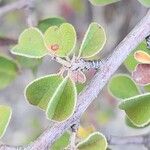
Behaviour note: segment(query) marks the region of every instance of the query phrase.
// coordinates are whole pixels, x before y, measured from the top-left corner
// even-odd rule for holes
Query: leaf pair
[[[51,23],[51,24],[48,22],[48,26],[49,25],[57,24],[55,26],[51,26],[47,29],[47,24],[40,23],[39,27],[43,26],[42,30],[48,29],[44,32],[44,36],[38,28],[29,28],[22,32],[22,33],[19,38],[18,45],[17,45],[12,49],[12,53],[18,55],[34,58],[40,58],[44,56],[49,54],[54,55],[56,55],[60,57],[66,57],[74,50],[76,43],[76,33],[74,28],[71,24],[67,23],[63,23],[62,19],[60,22],[55,18],[51,18],[53,19],[49,21],[55,20],[55,23]],[[80,48],[79,53],[79,57],[86,58],[92,57],[93,56],[97,54],[103,47],[106,41],[106,37],[104,29],[98,24],[96,23],[91,23],[88,29]],[[48,19],[47,21],[43,21],[47,23]]]
[[[47,29],[44,35],[42,33],[38,28],[34,28],[34,27],[26,29],[20,36],[19,39],[18,45],[17,45],[12,49],[12,53],[18,55],[24,56],[32,58],[40,58],[44,56],[49,54],[53,55],[54,54],[61,57],[65,57],[71,53],[75,45],[76,41],[76,34],[74,29],[73,26],[67,23],[63,23],[65,24],[60,25],[60,27],[56,26],[53,26]]]
[[[95,132],[91,134],[87,137],[81,142],[78,143],[77,148],[79,150],[106,150],[107,148],[107,141],[105,137],[105,136],[98,132]],[[58,150],[67,148],[68,145],[69,147],[70,139],[71,137],[69,132],[64,133],[57,141],[54,142],[54,143],[51,147],[50,149],[53,150]]]
[[[48,75],[50,76],[43,77],[34,81],[27,86],[26,91],[26,97],[30,104],[37,106],[42,109],[45,110],[46,110],[46,114],[49,119],[56,121],[63,121],[67,119],[71,116],[74,111],[77,99],[77,93],[75,85],[67,76],[64,80],[62,76],[56,75]]]
[[[120,109],[124,110],[127,116],[127,117],[132,124],[138,127],[142,127],[150,123],[150,103],[149,98],[150,100],[150,94],[141,94],[134,81],[129,77],[125,75],[118,75],[114,77],[113,77],[109,83],[108,88],[109,86],[109,90],[114,97],[121,99],[123,99],[123,103],[122,101],[119,107]]]

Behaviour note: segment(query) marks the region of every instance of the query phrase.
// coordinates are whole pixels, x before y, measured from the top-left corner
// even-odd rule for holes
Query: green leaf
[[[148,93],[149,94],[138,95],[140,96],[131,97],[122,102],[119,106],[120,109],[124,110],[127,116],[133,124],[137,126],[138,127],[142,127],[150,123],[150,94]]]
[[[78,144],[77,147],[78,150],[106,150],[107,148],[107,141],[105,137],[101,133],[97,132],[96,132],[92,134],[87,138],[83,141]]]
[[[83,58],[87,58],[92,57],[98,53],[102,50],[106,42],[106,35],[104,30],[103,27],[102,27],[98,24],[94,22],[90,24],[88,29],[86,33],[80,48],[79,52],[79,56]]]
[[[0,56],[0,90],[5,88],[16,78],[18,69],[16,62],[13,60],[4,56]]]
[[[67,119],[73,114],[75,107],[77,99],[77,92],[76,87],[74,82],[67,77],[66,77],[59,86],[53,95],[52,99],[49,102],[46,112],[48,118],[54,121],[59,121],[59,122],[63,121]]]
[[[19,44],[14,47],[13,48],[11,51],[12,53],[17,55],[24,56],[32,58],[40,58],[46,55],[47,53],[48,55],[48,50],[46,48],[44,44],[43,36],[41,32],[38,28],[34,28],[32,27],[27,29],[22,32],[19,38]]]
[[[50,26],[60,26],[61,24],[66,22],[63,18],[55,17],[51,18],[49,18],[42,20],[39,22],[37,27],[44,33]]]
[[[3,136],[9,123],[11,117],[12,111],[10,107],[6,106],[4,106],[0,105],[0,138]]]
[[[143,41],[143,42],[139,44],[135,50],[130,54],[124,62],[125,67],[130,71],[131,71],[131,72],[135,70],[135,68],[139,62],[136,61],[134,57],[134,53],[139,50],[146,52],[146,53],[150,54],[150,52],[148,48],[147,49],[147,45],[145,41]]]
[[[78,94],[85,88],[86,84],[76,83],[77,92]]]
[[[126,124],[130,127],[135,129],[139,129],[146,128],[148,126],[150,125],[148,123],[146,126],[140,127],[137,126],[131,122],[127,116],[126,115],[125,120]]]
[[[140,3],[146,7],[150,7],[150,0],[138,0]]]
[[[135,96],[139,94],[139,90],[136,85],[134,81],[128,76],[126,75],[121,74],[117,75],[113,77],[112,78],[109,83],[108,86],[108,88],[110,92],[112,95],[112,96],[122,99],[128,98],[132,96]]]
[[[28,100],[30,104],[40,107],[42,109],[46,110],[47,106],[53,95],[56,90],[61,82],[63,81],[63,78],[61,76],[53,74],[54,75],[49,75],[35,80],[32,82],[27,86],[25,91],[26,95],[26,99]]]
[[[22,56],[17,56],[16,58],[18,62],[21,66],[21,67],[29,69],[31,69],[32,72],[35,77],[36,77],[39,65],[43,64],[42,63],[42,59],[40,58],[30,58]]]
[[[144,89],[148,92],[150,92],[150,84],[149,84],[145,86],[144,85]]]
[[[65,132],[58,140],[54,142],[54,143],[50,149],[51,150],[63,150],[64,149],[69,145],[70,141],[70,133],[69,132]]]
[[[90,0],[93,5],[103,5],[101,6],[111,4],[117,2],[121,0]]]
[[[22,56],[17,56],[16,58],[18,62],[22,67],[32,69],[37,67],[42,63],[42,59],[36,58],[30,58]]]
[[[59,26],[53,26],[47,29],[47,30],[44,35],[44,38],[45,44],[47,48],[50,52],[52,54],[56,55],[60,57],[65,57],[67,56],[74,50],[76,42],[76,33],[74,28],[71,24],[67,23],[63,23],[62,25],[58,27]]]

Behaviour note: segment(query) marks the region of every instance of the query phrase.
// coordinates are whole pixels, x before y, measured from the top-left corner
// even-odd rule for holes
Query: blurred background
[[[107,36],[107,43],[103,51],[99,54],[98,58],[104,58],[108,56],[114,49],[114,48],[127,34],[147,12],[147,9],[135,0],[123,0],[117,3],[105,6],[92,6],[89,1],[85,0],[35,0],[35,13],[37,22],[44,19],[56,16],[60,16],[64,18],[70,23],[74,25],[78,35],[78,43],[80,44],[85,32],[92,21],[97,22],[102,25],[105,29]],[[48,125],[52,125],[52,122],[46,119],[44,112],[35,107],[30,105],[25,99],[24,94],[24,90],[28,83],[29,83],[35,78],[31,70],[26,68],[22,68],[19,73],[16,79],[6,88],[0,91],[0,104],[5,104],[11,106],[13,110],[11,121],[3,138],[2,137],[2,142],[13,145],[20,145],[25,144],[33,140],[39,136],[44,130]],[[83,127],[92,126],[97,130],[101,131],[105,135],[125,136],[136,135],[140,134],[145,133],[149,130],[148,127],[143,129],[134,129],[127,126],[125,122],[125,115],[122,111],[117,108],[118,101],[113,98],[108,92],[107,87],[105,87],[103,91],[99,95],[99,96],[92,104],[84,114],[81,120],[81,124]],[[8,38],[14,41],[18,39],[19,34],[27,27],[24,11],[20,10],[15,10],[0,17],[0,41],[2,37]],[[45,57],[40,65],[38,69],[36,78],[53,73],[57,73],[60,66],[57,62],[51,61],[49,57]],[[117,145],[112,147],[112,150],[121,150],[123,147],[123,150],[145,150],[145,148],[141,146],[131,145],[121,146]],[[5,54],[8,56],[15,58],[15,56],[10,53],[11,46],[2,42],[0,42],[0,53]],[[0,0],[0,7],[1,7],[17,0]],[[129,74],[129,73],[122,64],[118,71],[120,73],[125,73]]]

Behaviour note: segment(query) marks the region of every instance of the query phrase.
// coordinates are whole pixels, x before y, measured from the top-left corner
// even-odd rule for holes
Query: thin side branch
[[[126,145],[131,144],[136,145],[134,144],[139,145],[145,145],[145,146],[149,144],[150,142],[150,133],[141,135],[133,136],[128,136],[124,137],[116,136],[111,136],[107,138],[107,140],[110,146],[111,145]]]
[[[35,11],[35,0],[26,0],[27,5],[24,9],[26,17],[26,22],[29,27],[32,27],[37,25],[36,16],[34,9]]]
[[[27,0],[18,0],[18,1],[8,4],[5,6],[0,7],[0,17],[1,17],[7,13],[18,9],[22,9],[23,7],[27,6]]]
[[[39,138],[28,146],[27,146],[26,150],[43,150],[48,146],[52,145],[53,142],[58,138],[71,126],[76,123],[77,120],[79,120],[84,112],[91,103],[98,95],[99,93],[102,89],[107,83],[110,78],[115,72],[127,57],[137,46],[137,45],[145,39],[150,33],[150,12],[149,10],[147,14],[140,22],[127,36],[116,48],[111,57],[110,56],[104,65],[103,65],[101,69],[94,77],[91,82],[85,89],[78,97],[78,102],[74,115],[69,119],[62,123],[56,123],[52,128],[48,128]]]
[[[9,46],[17,43],[17,40],[4,37],[0,37],[0,46]]]

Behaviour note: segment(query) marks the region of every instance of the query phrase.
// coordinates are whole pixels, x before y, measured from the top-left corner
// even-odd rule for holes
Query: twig
[[[37,25],[36,16],[34,11],[35,7],[35,0],[26,0],[27,2],[26,1],[27,5],[24,9],[25,11],[27,25],[30,27],[36,26]]]
[[[150,31],[150,12],[149,10],[147,14],[141,21],[127,36],[116,48],[112,55],[106,62],[102,68],[94,77],[91,82],[85,89],[78,97],[78,102],[74,115],[69,119],[62,123],[56,123],[52,128],[48,128],[41,136],[27,147],[26,150],[44,150],[49,144],[49,146],[67,130],[71,126],[76,123],[77,119],[78,121],[82,115],[87,108],[91,103],[98,95],[99,93],[106,84],[110,78],[123,62],[127,57],[145,37],[149,35]]]
[[[12,45],[17,43],[17,40],[4,37],[0,37],[0,46],[7,46]]]
[[[27,0],[19,0],[10,4],[8,4],[5,6],[0,7],[0,17],[1,17],[7,13],[18,9],[22,9],[23,7],[27,6]]]
[[[130,144],[135,145],[135,144],[138,145],[143,145],[147,148],[150,148],[150,133],[141,135],[133,136],[128,136],[124,137],[114,136],[107,137],[107,142],[108,140],[109,145],[130,145],[128,144],[132,145]]]

